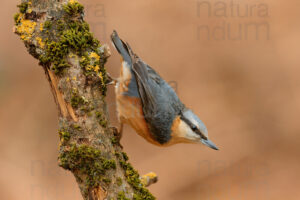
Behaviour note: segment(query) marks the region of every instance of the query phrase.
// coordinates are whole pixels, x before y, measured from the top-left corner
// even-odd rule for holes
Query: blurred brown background
[[[296,0],[265,0],[257,1],[230,0],[216,1],[176,0],[172,1],[150,0],[102,0],[83,0],[87,13],[87,19],[96,36],[104,43],[110,43],[109,35],[115,28],[119,33],[145,61],[158,71],[167,81],[177,81],[172,84],[185,104],[193,109],[207,125],[211,139],[222,149],[217,152],[203,146],[182,144],[167,148],[159,148],[147,143],[127,126],[122,143],[132,162],[141,174],[153,171],[159,174],[159,182],[149,188],[160,200],[200,200],[289,199],[300,199],[300,163],[299,159],[300,149],[299,119],[300,103],[299,55],[300,37],[300,2]],[[72,174],[57,167],[56,161],[58,153],[57,112],[50,89],[38,62],[29,55],[20,39],[12,33],[13,15],[16,11],[17,0],[1,0],[0,37],[0,199],[13,200],[39,200],[82,199]],[[112,49],[112,55],[106,67],[113,76],[117,76],[120,65],[120,59],[116,51]],[[110,88],[107,100],[112,106],[114,101],[113,88]],[[110,106],[112,124],[117,125],[114,107]],[[240,30],[243,34],[239,37]]]

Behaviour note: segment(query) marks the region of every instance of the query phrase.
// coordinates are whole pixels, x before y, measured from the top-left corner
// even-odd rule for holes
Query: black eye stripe
[[[180,117],[181,121],[182,119],[187,125],[188,123],[189,128],[190,126],[192,130],[199,135],[200,135],[201,138],[206,139],[207,139],[207,137],[201,133],[201,131],[191,122],[181,114]]]
[[[191,129],[196,128],[197,130],[197,127],[191,122],[186,118],[185,117],[181,115],[180,117],[182,121],[183,120],[186,124],[187,123],[190,128],[191,126]]]
[[[194,132],[195,131],[197,130],[197,127],[194,125],[192,125],[191,128]]]

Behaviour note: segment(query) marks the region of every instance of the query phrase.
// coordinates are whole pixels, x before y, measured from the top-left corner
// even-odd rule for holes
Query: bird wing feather
[[[132,70],[136,81],[139,95],[141,99],[142,105],[143,114],[152,135],[154,139],[162,144],[166,143],[170,140],[171,136],[171,127],[174,120],[185,107],[181,102],[173,89],[160,76],[157,72],[148,65],[134,53],[128,43],[122,42],[122,44],[128,53],[130,57]]]
[[[162,143],[169,141],[171,132],[171,127],[174,119],[180,112],[184,107],[174,91],[153,69],[136,56],[135,57],[132,67],[133,71],[135,75],[138,87],[138,91],[140,95],[145,119],[148,123],[150,129],[156,139],[157,140]]]
[[[148,73],[147,68],[144,63],[140,60],[137,60],[133,65],[133,71],[136,77],[137,82],[138,86],[139,93],[143,103],[143,106],[146,107],[146,110],[153,111],[157,110],[156,105],[156,101],[154,92],[151,87],[152,83],[153,85],[151,78]]]

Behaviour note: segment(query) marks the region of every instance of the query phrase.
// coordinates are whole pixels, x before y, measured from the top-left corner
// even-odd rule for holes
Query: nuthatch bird
[[[170,86],[159,74],[136,55],[127,43],[123,42],[119,37],[115,30],[111,36],[112,42],[122,58],[122,64],[120,76],[116,81],[115,89],[117,106],[118,117],[121,124],[120,133],[121,135],[124,122],[128,124],[141,136],[154,145],[163,146],[168,146],[179,143],[201,143],[213,149],[218,150],[215,144],[208,139],[208,132],[206,127],[202,121],[188,108],[182,103],[174,91]]]

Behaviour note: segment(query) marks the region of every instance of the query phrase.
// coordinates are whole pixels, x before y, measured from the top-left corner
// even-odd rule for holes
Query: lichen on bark
[[[23,0],[19,7],[19,12],[14,15],[15,25],[14,32],[18,34],[25,45],[29,53],[37,59],[44,70],[59,110],[59,134],[60,140],[58,161],[60,166],[74,174],[84,199],[134,199],[139,200],[143,199],[150,200],[155,199],[147,189],[143,187],[136,170],[129,164],[127,155],[122,150],[116,139],[116,131],[110,127],[105,99],[107,89],[106,85],[108,80],[104,65],[110,55],[109,48],[98,41],[90,31],[89,26],[84,20],[84,7],[75,0]]]

